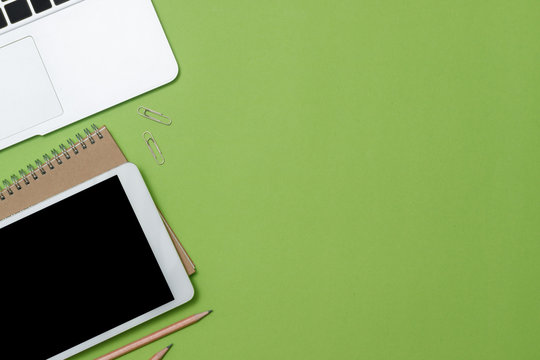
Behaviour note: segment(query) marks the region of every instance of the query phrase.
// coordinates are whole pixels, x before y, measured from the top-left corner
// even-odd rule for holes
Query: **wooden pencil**
[[[184,328],[198,321],[213,311],[211,310],[196,314],[195,314],[148,335],[100,357],[94,360],[112,360],[117,358],[137,349],[172,333],[179,330]]]
[[[152,356],[149,360],[162,360],[165,355],[169,350],[171,348],[172,344],[161,350],[157,353]]]

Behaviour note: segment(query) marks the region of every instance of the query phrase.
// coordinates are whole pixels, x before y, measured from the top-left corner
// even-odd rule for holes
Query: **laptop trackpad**
[[[0,139],[3,139],[53,118],[61,115],[63,111],[50,79],[32,37],[27,37],[23,39],[0,48],[0,106],[1,110],[0,119]]]

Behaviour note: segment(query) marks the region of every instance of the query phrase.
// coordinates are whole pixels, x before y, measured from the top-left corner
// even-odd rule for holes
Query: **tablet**
[[[64,359],[189,301],[193,296],[194,290],[138,169],[132,163],[127,163],[0,221],[0,270],[2,275],[3,341],[3,358],[49,359],[54,360]]]

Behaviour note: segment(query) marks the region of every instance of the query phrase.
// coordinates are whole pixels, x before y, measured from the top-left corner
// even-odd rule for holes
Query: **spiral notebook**
[[[59,144],[59,150],[53,148],[52,153],[43,155],[43,160],[36,160],[34,165],[30,165],[19,171],[19,176],[12,175],[10,180],[4,180],[0,189],[0,220],[10,216],[61,192],[127,162],[126,158],[105,126],[99,128],[93,124],[92,130],[84,129],[85,136],[76,133],[77,143],[70,139],[66,140],[69,145]],[[161,217],[188,275],[195,273],[195,265],[160,210]]]

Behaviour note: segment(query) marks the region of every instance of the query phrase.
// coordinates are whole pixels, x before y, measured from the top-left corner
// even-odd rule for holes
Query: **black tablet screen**
[[[2,323],[5,334],[2,338],[3,358],[46,359],[173,300],[172,294],[169,288],[118,178],[115,176],[16,222],[0,230],[0,265],[2,280],[2,306],[4,313]]]

